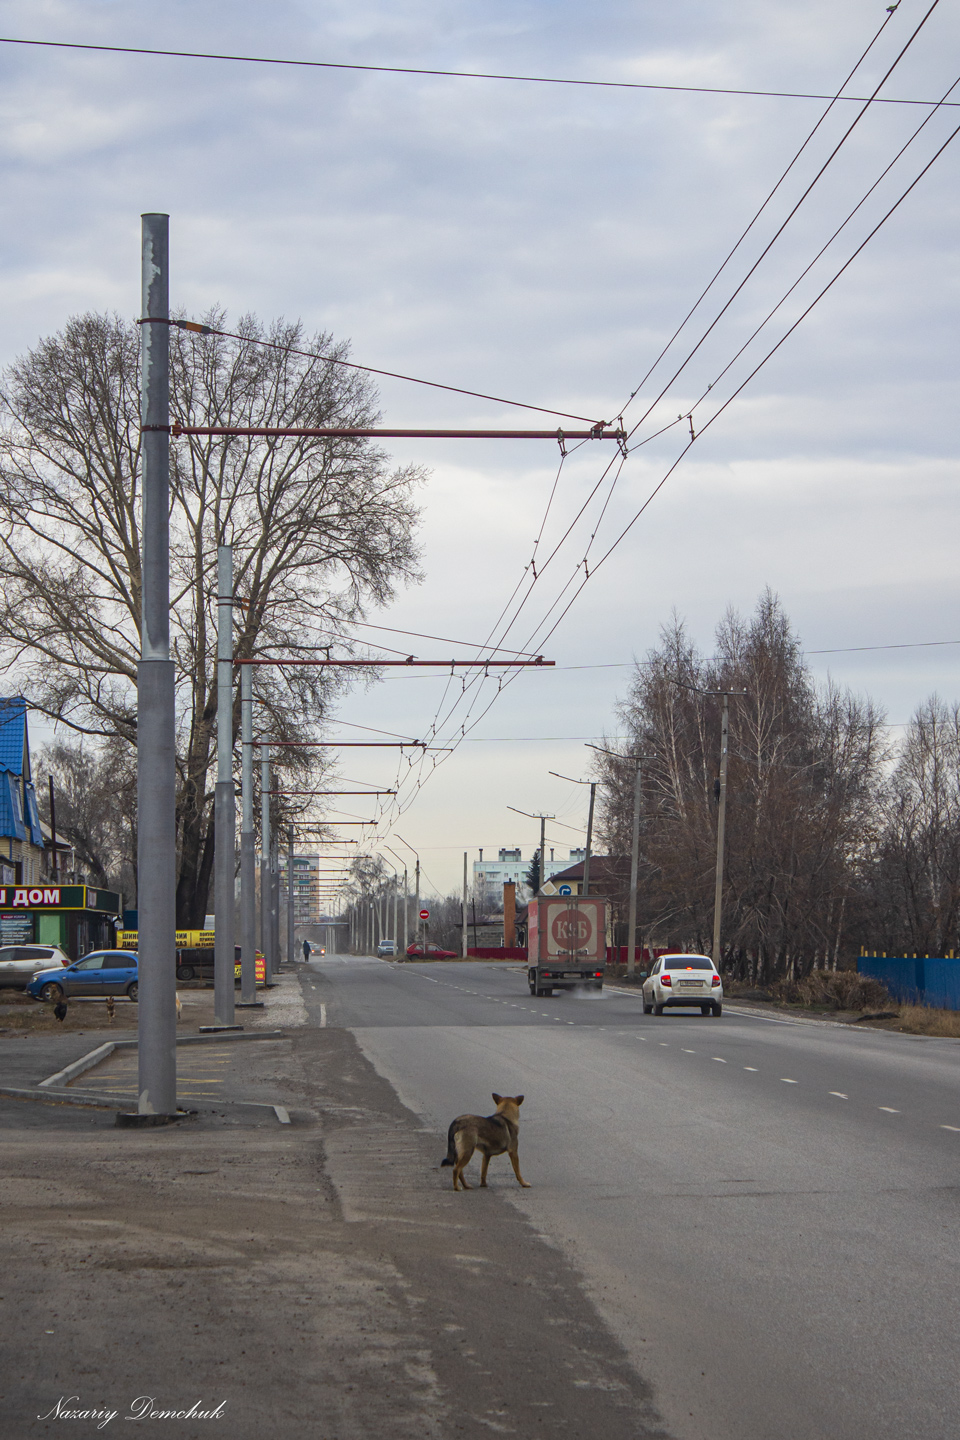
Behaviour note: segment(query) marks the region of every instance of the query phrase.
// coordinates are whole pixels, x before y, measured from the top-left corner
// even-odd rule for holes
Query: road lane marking
[[[693,1050],[687,1049],[683,1049],[683,1053],[695,1054],[696,1052]]]
[[[829,1092],[829,1094],[837,1098],[848,1099],[848,1095],[841,1092]]]
[[[711,1057],[712,1060],[718,1063],[729,1063],[721,1057]]]
[[[321,1003],[320,1008],[320,1028],[325,1028],[327,1021],[326,1003]]]
[[[882,1111],[886,1113],[897,1114],[901,1113],[899,1110],[884,1106],[877,1107]]]
[[[800,1083],[795,1080],[785,1077],[781,1077],[782,1083],[795,1084]]]
[[[758,1074],[758,1068],[750,1066],[743,1066],[744,1070],[753,1072]]]
[[[669,1048],[669,1042],[659,1042],[662,1047]]]
[[[939,1127],[949,1131],[960,1133],[960,1127],[956,1126],[948,1125],[944,1124]]]

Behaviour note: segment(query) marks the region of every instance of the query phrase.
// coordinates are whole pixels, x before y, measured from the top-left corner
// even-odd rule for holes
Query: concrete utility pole
[[[466,960],[468,949],[467,911],[468,897],[468,852],[464,852],[463,861],[462,915],[462,958]]]
[[[262,744],[260,753],[261,761],[261,841],[260,864],[260,925],[261,947],[265,961],[265,981],[268,986],[272,983],[274,972],[274,957],[272,952],[270,920],[270,880],[269,876],[271,843],[270,790],[270,747]]]
[[[214,975],[214,1012],[216,1023],[232,1026],[235,1019],[235,953],[234,930],[236,845],[236,809],[233,773],[233,576],[232,547],[223,545],[217,551],[218,604],[217,647],[217,779],[215,793],[215,870],[214,893],[215,934]]]
[[[720,773],[718,782],[718,794],[719,808],[718,812],[714,918],[712,959],[716,968],[720,970],[721,952],[722,898],[725,852],[725,834],[727,775],[729,748],[729,697],[746,697],[748,691],[708,691],[674,678],[673,683],[701,695],[722,698]]]
[[[287,963],[291,965],[294,961],[295,929],[294,896],[293,876],[294,872],[294,845],[295,833],[292,825],[288,832],[288,861],[287,868],[288,890],[287,925]]]
[[[269,870],[270,894],[270,947],[275,975],[280,969],[280,955],[279,930],[280,888],[279,859],[279,832],[274,826],[271,839],[270,866]]]
[[[638,758],[634,786],[634,798],[631,855],[631,866],[628,917],[627,952],[627,974],[633,976],[636,969],[635,953],[636,949],[639,849],[639,841],[642,795],[642,762]]]
[[[715,896],[712,958],[716,969],[720,970],[721,949],[722,890],[723,886],[727,779],[729,726],[729,693],[724,691],[722,712],[718,823],[717,830],[717,850],[715,884]]]
[[[590,782],[590,794],[584,864],[582,894],[589,895],[590,872],[592,853],[592,841],[595,799],[597,782]]]
[[[240,678],[241,706],[241,849],[240,862],[241,956],[241,1005],[248,1006],[256,1004],[255,947],[256,939],[255,876],[255,841],[253,811],[253,713],[252,668],[243,665]]]
[[[176,932],[175,705],[174,665],[169,652],[169,217],[165,214],[142,215],[141,388],[142,462],[142,593],[141,648],[137,672],[138,860],[138,1114],[169,1115],[176,1111]]]

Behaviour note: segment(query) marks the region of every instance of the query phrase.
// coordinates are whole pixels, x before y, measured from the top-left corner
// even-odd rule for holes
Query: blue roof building
[[[14,869],[16,875],[6,875],[7,880],[15,879],[27,883],[40,881],[44,850],[44,838],[41,826],[35,790],[31,775],[26,700],[21,696],[0,699],[0,866],[6,858],[5,870]]]

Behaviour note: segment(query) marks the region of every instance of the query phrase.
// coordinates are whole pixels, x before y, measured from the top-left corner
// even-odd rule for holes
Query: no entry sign
[[[430,913],[428,909],[421,909],[419,913],[419,918],[422,920],[427,920]]]

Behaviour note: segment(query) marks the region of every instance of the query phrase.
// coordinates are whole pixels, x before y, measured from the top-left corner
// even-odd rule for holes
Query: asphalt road
[[[523,972],[500,964],[401,964],[331,957],[301,971],[310,1023],[348,1028],[403,1102],[437,1130],[439,1163],[448,1121],[461,1111],[489,1112],[491,1092],[526,1095],[521,1118],[521,1169],[533,1188],[520,1191],[505,1159],[493,1161],[489,1180],[577,1265],[591,1299],[623,1344],[677,1440],[953,1440],[960,1431],[957,1372],[960,1190],[960,1042],[906,1037],[817,1022],[781,1022],[726,1010],[719,1020],[694,1013],[644,1017],[638,995],[529,997]],[[486,1194],[475,1190],[461,1197],[464,1205],[483,1206]]]

